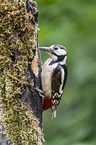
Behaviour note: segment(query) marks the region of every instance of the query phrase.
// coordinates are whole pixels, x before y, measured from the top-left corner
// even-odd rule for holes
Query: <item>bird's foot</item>
[[[40,95],[43,99],[44,97],[44,92],[42,90],[37,87],[33,89],[35,90],[39,93],[39,97]]]

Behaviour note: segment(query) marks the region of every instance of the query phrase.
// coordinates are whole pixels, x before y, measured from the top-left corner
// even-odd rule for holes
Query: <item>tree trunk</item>
[[[9,1],[2,1],[2,6],[0,9],[2,17],[2,27],[1,31],[2,37],[2,41],[0,50],[1,54],[1,77],[0,81],[2,85],[1,86],[1,94],[0,103],[2,104],[0,109],[1,113],[0,120],[1,124],[0,125],[1,128],[0,133],[0,145],[3,145],[15,143],[19,145],[28,143],[29,144],[42,144],[43,137],[41,129],[42,129],[42,99],[39,95],[39,93],[33,88],[37,88],[41,89],[41,56],[40,51],[38,48],[38,14],[37,3],[32,1],[33,0],[27,0],[26,3],[26,12],[25,9],[25,4],[24,2],[19,0],[15,1],[16,0],[12,1],[8,0]],[[7,135],[7,140],[8,138],[9,142],[6,142],[6,138],[5,134]],[[3,132],[5,128],[5,133]],[[35,136],[37,136],[37,140],[36,138]]]
[[[22,100],[26,100],[23,102],[27,102],[27,104],[29,104],[32,108],[33,112],[39,120],[40,122],[40,128],[42,125],[42,99],[39,95],[39,93],[34,90],[34,88],[37,88],[42,89],[41,86],[41,67],[42,69],[41,62],[41,57],[40,50],[38,48],[38,16],[37,3],[32,1],[33,0],[31,0],[31,4],[29,0],[27,0],[26,3],[27,14],[28,13],[32,12],[31,13],[33,17],[31,18],[29,15],[29,20],[32,25],[34,25],[35,29],[35,36],[34,34],[35,38],[34,37],[35,41],[35,54],[33,60],[30,60],[29,64],[28,65],[28,70],[27,68],[28,73],[30,76],[31,83],[32,82],[34,82],[34,85],[32,92],[31,89],[27,87],[25,92],[22,96]]]

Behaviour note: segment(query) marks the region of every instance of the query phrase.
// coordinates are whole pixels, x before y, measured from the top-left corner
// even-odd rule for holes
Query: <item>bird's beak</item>
[[[39,49],[45,51],[49,53],[52,53],[52,49],[49,47],[38,47]]]

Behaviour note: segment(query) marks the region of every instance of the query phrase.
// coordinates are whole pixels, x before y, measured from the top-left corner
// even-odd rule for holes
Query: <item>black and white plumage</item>
[[[58,105],[59,105],[63,91],[66,81],[67,77],[67,68],[66,64],[67,54],[67,50],[64,46],[60,45],[53,45],[50,47],[38,47],[42,50],[46,51],[50,56],[51,57],[47,59],[43,66],[41,76],[42,85],[42,89],[44,93],[43,108],[43,110],[45,110],[51,107],[52,111],[52,118],[54,117],[55,119],[56,115],[56,110]]]

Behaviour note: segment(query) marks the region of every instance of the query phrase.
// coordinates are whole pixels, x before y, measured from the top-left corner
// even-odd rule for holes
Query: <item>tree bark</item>
[[[38,118],[39,122],[39,126],[42,130],[42,99],[39,95],[39,93],[33,88],[37,88],[41,89],[41,68],[42,70],[41,61],[41,56],[40,51],[38,48],[38,12],[37,3],[32,1],[33,0],[26,0],[26,16],[21,12],[25,13],[24,8],[24,4],[18,0],[14,6],[14,2],[12,6],[11,7],[11,3],[7,1],[3,2],[2,0],[2,10],[1,8],[2,17],[4,22],[4,28],[2,24],[2,37],[3,35],[1,46],[1,63],[2,65],[1,74],[2,80],[1,78],[2,88],[0,102],[2,102],[2,106],[0,110],[2,107],[5,113],[5,119],[4,121],[5,125],[4,127],[8,129],[8,126],[12,125],[11,121],[13,124],[12,128],[14,128],[14,123],[17,123],[17,131],[18,133],[18,123],[22,128],[22,123],[26,125],[26,120],[28,121],[26,117],[27,115],[29,118],[29,123],[31,123],[30,115],[28,116],[27,112],[32,115],[30,112],[30,110],[32,111],[34,115]],[[1,123],[0,126],[0,145],[5,145],[10,144],[10,139],[9,142],[6,141],[6,137],[4,133],[1,133],[4,131],[3,124],[3,123],[0,118]],[[20,138],[21,142],[19,142],[19,134],[17,139],[18,139],[19,144],[15,139],[15,141],[18,145],[22,142],[22,138]],[[16,114],[16,121],[12,120],[13,114],[15,118],[15,116],[14,111]],[[28,17],[29,22],[29,29],[26,17]],[[29,112],[25,109],[29,106]],[[42,133],[40,134],[41,138],[41,143],[42,141]],[[31,28],[32,30],[33,38],[31,35]],[[38,129],[38,125],[36,127],[37,129],[36,132],[41,133],[37,131]],[[34,141],[33,142],[29,142],[30,145],[34,143]],[[38,121],[33,118],[33,122],[34,120],[38,123]],[[23,116],[20,116],[20,110],[21,112],[22,110],[21,115]],[[23,118],[25,122],[23,123],[22,118]],[[15,108],[13,107],[17,105],[19,105]],[[27,32],[29,32],[28,36],[27,37]],[[10,138],[10,133],[8,133],[9,137]],[[10,21],[6,21],[7,18]],[[28,39],[28,43],[26,39],[26,37]],[[21,127],[20,131],[22,131],[23,132]],[[26,136],[27,132],[26,132],[25,137],[26,139]],[[29,46],[33,48],[31,48],[27,47]],[[23,106],[24,103],[26,107]],[[18,9],[16,6],[17,3]],[[19,111],[20,107],[21,105],[21,110],[20,109]],[[5,2],[6,4],[6,8],[5,6]],[[3,8],[4,12],[2,12]],[[24,73],[22,72],[24,69]],[[14,134],[13,132],[13,136],[14,138]],[[30,135],[31,134],[29,134],[28,139]],[[38,141],[40,138],[36,141],[38,142]],[[39,142],[41,145],[40,140]],[[10,92],[8,90],[9,88]],[[29,39],[31,38],[32,40]],[[17,104],[14,103],[16,102]],[[7,116],[6,114],[7,111]],[[34,126],[33,129],[34,131]],[[16,135],[17,138],[17,133]],[[34,136],[33,139],[34,140]]]
[[[34,59],[29,61],[28,68],[28,73],[30,76],[31,83],[32,82],[34,82],[34,86],[32,91],[31,89],[27,87],[25,92],[22,96],[23,100],[25,99],[24,103],[25,102],[27,101],[27,104],[29,104],[33,111],[34,115],[39,119],[40,123],[40,127],[42,127],[42,98],[40,97],[38,92],[33,89],[36,88],[42,89],[41,86],[41,57],[40,50],[38,48],[38,14],[37,3],[32,1],[32,0],[31,1],[27,0],[26,3],[26,8],[27,12],[32,14],[33,18],[32,16],[32,20],[30,16],[29,15],[29,20],[32,25],[34,25],[35,29],[35,52]]]

